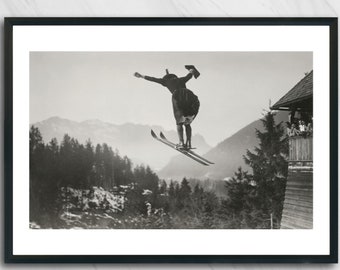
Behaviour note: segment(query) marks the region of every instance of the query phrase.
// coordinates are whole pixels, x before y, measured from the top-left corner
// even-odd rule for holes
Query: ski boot
[[[176,144],[175,148],[178,150],[186,150],[186,144],[183,143],[185,142],[178,142],[180,143]]]

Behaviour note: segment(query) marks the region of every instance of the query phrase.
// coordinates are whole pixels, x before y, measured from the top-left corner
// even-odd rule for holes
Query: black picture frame
[[[18,18],[5,18],[5,61],[4,65],[5,77],[5,97],[4,101],[5,111],[4,134],[4,163],[5,167],[4,188],[4,197],[5,209],[4,213],[5,227],[4,235],[5,263],[338,263],[338,257],[338,137],[338,22],[337,18],[215,18],[95,18],[69,18],[65,17],[43,18]],[[221,25],[254,26],[309,26],[314,25],[329,26],[330,46],[329,50],[330,68],[330,138],[330,223],[330,253],[326,255],[211,255],[17,255],[13,254],[13,195],[15,191],[13,187],[13,78],[13,26],[21,26],[56,25],[70,26],[81,25],[94,25],[98,26],[113,25],[157,25],[161,26],[174,25]]]

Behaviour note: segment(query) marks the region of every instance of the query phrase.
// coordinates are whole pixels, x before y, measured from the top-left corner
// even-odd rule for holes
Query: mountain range
[[[242,166],[246,170],[251,169],[243,162],[243,155],[245,155],[247,149],[252,150],[257,146],[259,142],[256,136],[256,129],[263,131],[263,126],[261,120],[259,119],[249,124],[221,142],[214,147],[209,146],[201,135],[195,134],[192,140],[199,154],[216,164],[208,166],[203,166],[183,155],[176,152],[172,149],[154,140],[149,133],[151,129],[157,132],[163,132],[168,139],[177,142],[177,133],[173,130],[168,131],[160,126],[153,126],[129,123],[118,125],[97,120],[90,120],[78,122],[58,117],[52,117],[43,121],[32,124],[39,128],[43,138],[46,143],[55,137],[60,143],[65,134],[75,138],[81,143],[85,143],[89,138],[94,145],[99,144],[106,143],[114,149],[119,151],[120,155],[126,155],[132,160],[134,164],[142,164],[149,165],[152,169],[156,171],[160,178],[168,180],[171,179],[181,181],[183,177],[201,179],[226,179],[233,176],[238,167]],[[276,123],[288,121],[288,113],[280,111],[276,114],[275,119]]]
[[[32,124],[39,129],[46,144],[53,138],[56,138],[60,143],[66,133],[77,140],[81,143],[85,143],[89,138],[93,145],[105,143],[112,147],[113,150],[118,150],[121,155],[126,155],[132,160],[134,164],[143,164],[148,165],[153,169],[157,171],[165,166],[177,153],[172,149],[154,140],[149,133],[152,128],[156,133],[161,131],[171,140],[177,143],[177,133],[173,130],[168,131],[160,126],[152,126],[128,123],[120,125],[113,124],[97,120],[90,120],[78,122],[58,117],[52,117],[43,121]],[[193,137],[196,146],[204,153],[211,149],[202,136],[196,133]]]

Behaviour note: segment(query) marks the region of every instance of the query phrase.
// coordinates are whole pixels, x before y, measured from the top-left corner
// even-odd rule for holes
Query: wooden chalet
[[[307,136],[299,136],[289,137],[288,177],[285,193],[285,197],[282,215],[281,224],[282,229],[313,229],[313,135]],[[312,122],[313,104],[313,71],[311,71],[286,94],[270,108],[273,110],[287,110],[293,112],[297,112],[301,115],[302,114],[308,115]]]

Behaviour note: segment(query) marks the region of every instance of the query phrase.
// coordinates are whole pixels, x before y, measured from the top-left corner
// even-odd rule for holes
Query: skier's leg
[[[179,139],[179,145],[182,146],[184,145],[184,140],[183,129],[183,125],[181,124],[177,124],[177,131]]]
[[[192,129],[190,125],[191,124],[187,124],[185,125],[186,135],[186,146],[187,148],[191,148],[191,143]]]

